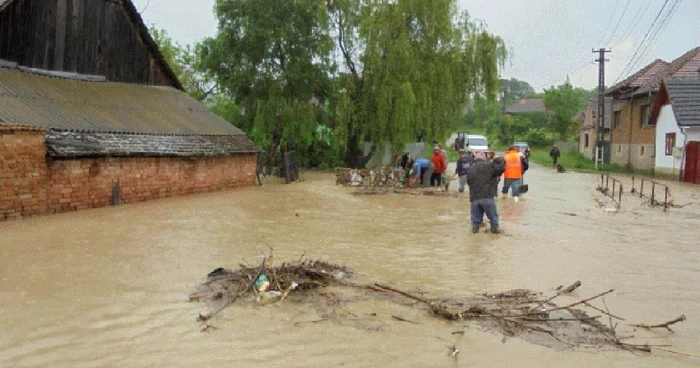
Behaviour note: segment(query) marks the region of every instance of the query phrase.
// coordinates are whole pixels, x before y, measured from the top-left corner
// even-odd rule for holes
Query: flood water
[[[520,203],[498,199],[504,235],[470,234],[468,198],[401,196],[351,196],[347,188],[337,187],[332,174],[307,173],[303,182],[288,185],[278,184],[36,218],[0,224],[0,367],[268,367],[311,366],[336,367],[698,367],[700,359],[662,353],[636,355],[622,351],[558,351],[494,333],[436,319],[420,309],[402,309],[403,316],[420,324],[410,324],[390,319],[395,307],[378,302],[361,301],[343,306],[356,315],[372,313],[388,317],[371,329],[340,323],[294,323],[319,319],[313,308],[286,303],[266,307],[242,303],[224,311],[208,323],[219,328],[205,333],[194,318],[207,310],[205,305],[186,301],[189,293],[215,267],[235,267],[241,262],[256,263],[273,248],[276,261],[297,260],[302,254],[351,267],[360,281],[385,283],[404,289],[429,291],[429,296],[457,297],[524,287],[551,295],[554,287],[580,280],[584,285],[571,296],[557,299],[558,303],[572,302],[612,288],[617,292],[605,299],[611,311],[628,319],[618,329],[635,334],[625,323],[660,323],[685,314],[689,320],[674,326],[675,334],[658,330],[650,343],[672,345],[669,349],[700,354],[700,205],[695,204],[663,214],[661,209],[644,206],[640,200],[627,195],[619,213],[606,213],[595,200],[595,176],[580,174],[561,174],[536,166],[525,176],[531,190]],[[454,342],[453,331],[466,330],[457,360],[447,356],[447,346]],[[681,186],[678,190],[688,202],[697,199],[698,188]]]

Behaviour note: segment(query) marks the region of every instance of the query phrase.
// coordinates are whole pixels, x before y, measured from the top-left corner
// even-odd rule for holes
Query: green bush
[[[527,134],[527,141],[530,146],[537,147],[542,147],[551,145],[551,140],[548,139],[546,134],[543,129],[530,129]]]

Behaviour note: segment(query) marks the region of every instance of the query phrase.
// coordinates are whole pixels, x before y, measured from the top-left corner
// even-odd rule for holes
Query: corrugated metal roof
[[[686,78],[682,79],[676,78],[669,78],[664,81],[669,97],[676,120],[679,126],[700,126],[700,78]]]
[[[218,156],[242,153],[255,153],[259,151],[245,135],[215,135],[211,136],[201,135],[171,136],[99,133],[82,133],[49,131],[46,135],[46,141],[47,151],[50,156],[63,158],[108,156],[113,157],[137,156],[160,157],[164,156],[187,157]]]
[[[15,131],[28,131],[45,132],[48,130],[45,128],[32,126],[20,124],[12,123],[0,123],[0,132]]]
[[[243,135],[242,131],[211,112],[206,106],[190,97],[185,93],[170,87],[159,87],[107,82],[96,82],[76,80],[46,76],[20,70],[16,68],[0,68],[0,121],[10,122],[61,130],[152,134],[163,135]]]

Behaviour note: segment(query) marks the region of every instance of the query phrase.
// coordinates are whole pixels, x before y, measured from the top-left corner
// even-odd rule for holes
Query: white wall
[[[665,141],[667,133],[676,133],[676,141],[675,146],[681,148],[685,142],[685,137],[682,133],[676,122],[675,116],[672,109],[672,105],[667,105],[662,107],[659,117],[657,121],[655,142],[656,140],[656,153],[655,166],[656,170],[662,173],[678,173],[681,168],[682,157],[667,156],[665,150]],[[685,128],[687,136],[687,141],[700,141],[700,127]]]
[[[667,156],[665,151],[666,145],[666,134],[671,133],[676,133],[676,147],[682,147],[683,145],[684,138],[678,126],[672,109],[672,105],[669,104],[662,107],[656,125],[656,132],[655,136],[656,148],[655,169],[664,171],[673,170],[679,170],[681,163],[680,157],[676,158],[672,156]]]

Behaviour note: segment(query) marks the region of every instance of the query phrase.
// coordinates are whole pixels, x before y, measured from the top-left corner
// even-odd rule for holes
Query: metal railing
[[[613,177],[608,174],[603,173],[601,176],[600,186],[599,184],[598,190],[605,195],[613,199],[619,208],[621,204],[623,189],[623,185],[621,181]],[[612,187],[610,185],[612,182]]]
[[[639,194],[640,198],[649,198],[651,206],[652,205],[664,206],[664,212],[666,212],[668,208],[671,204],[671,199],[670,190],[667,185],[659,183],[655,181],[648,179],[643,178],[639,178],[632,176],[632,188],[631,193],[636,193],[636,183],[639,182],[640,183]],[[663,190],[663,202],[657,201],[657,194],[662,195],[657,191],[657,187],[660,187],[659,190]],[[645,186],[646,182],[646,188],[650,188],[650,194],[644,194]]]

